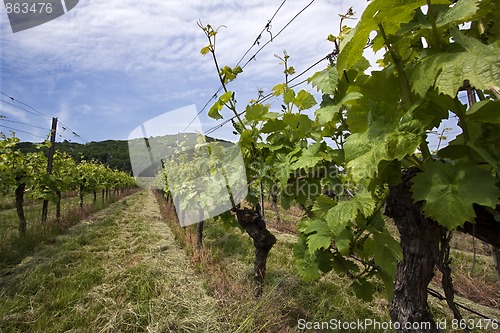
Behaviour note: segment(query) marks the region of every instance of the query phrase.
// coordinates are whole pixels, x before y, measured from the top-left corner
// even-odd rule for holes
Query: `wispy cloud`
[[[232,0],[151,0],[143,1],[121,0],[81,0],[73,10],[58,19],[13,35],[5,19],[0,22],[1,89],[15,92],[21,100],[60,117],[84,136],[95,140],[113,137],[123,139],[127,137],[127,132],[138,124],[163,112],[195,103],[199,110],[213,94],[219,85],[212,58],[200,56],[199,50],[208,43],[197,24],[197,20],[215,26],[224,25],[217,40],[217,51],[220,64],[234,66],[246,50],[251,46],[283,0],[236,1]],[[350,5],[344,1],[316,1],[279,36],[275,36],[310,0],[288,0],[259,40],[260,45],[254,45],[249,56],[273,36],[273,41],[245,69],[241,77],[233,86],[244,103],[257,95],[257,87],[269,91],[274,84],[283,81],[282,69],[274,55],[286,51],[291,55],[290,62],[300,71],[330,52],[333,46],[325,40],[329,33],[338,33],[339,13],[344,13]],[[204,114],[201,121],[205,124],[208,120]],[[361,10],[365,3],[356,3]]]

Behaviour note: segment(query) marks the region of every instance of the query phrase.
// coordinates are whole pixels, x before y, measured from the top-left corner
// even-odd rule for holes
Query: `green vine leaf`
[[[283,121],[287,124],[289,128],[293,130],[297,137],[298,138],[303,138],[307,137],[310,133],[313,126],[313,122],[308,116],[304,114],[290,113],[285,113],[283,117]]]
[[[340,117],[338,116],[339,109],[338,105],[335,104],[334,100],[327,95],[323,95],[322,100],[320,107],[315,112],[316,121],[321,125],[325,125],[333,120],[338,121]]]
[[[320,152],[320,148],[322,148],[323,144],[319,142],[314,144],[313,144],[306,148],[302,149],[302,154],[292,166],[293,168],[298,169],[302,168],[307,169],[316,166],[319,162],[323,160],[323,156]]]
[[[232,98],[234,92],[228,91],[219,97],[219,98],[217,102],[215,102],[209,110],[208,115],[210,117],[217,120],[223,118],[220,112],[222,110],[226,103],[228,103],[231,98]]]
[[[303,168],[305,169],[310,168],[316,166],[321,160],[322,162],[322,158],[323,157],[302,155],[297,160],[292,166],[295,169],[299,169]]]
[[[480,1],[476,0],[461,0],[456,2],[454,6],[445,11],[439,13],[436,18],[436,25],[438,28],[447,27],[471,21],[476,19],[480,16],[479,7]]]
[[[330,247],[333,236],[328,227],[328,225],[325,220],[319,219],[315,219],[305,223],[307,225],[301,229],[301,232],[307,235],[307,245],[309,253],[313,254],[316,250],[323,249],[327,249]]]
[[[364,278],[360,278],[352,282],[351,287],[358,298],[367,302],[371,302],[373,299],[374,286]]]
[[[387,34],[393,34],[399,29],[400,25],[408,22],[413,18],[415,9],[427,4],[425,0],[409,0],[405,1],[395,0],[373,0],[367,7],[363,13],[359,22],[356,26],[345,38],[341,44],[341,49],[337,61],[337,68],[339,75],[343,75],[343,70],[348,70],[352,68],[361,57],[366,46],[371,31],[378,30],[378,24],[384,24],[384,28]]]
[[[352,234],[351,230],[346,228],[339,235],[335,237],[335,245],[337,249],[342,255],[347,256],[351,254],[351,246]]]
[[[414,92],[423,97],[431,87],[436,87],[438,92],[453,97],[457,94],[458,89],[463,85],[463,81],[467,79],[475,88],[484,90],[491,86],[496,86],[500,80],[500,49],[494,45],[486,45],[475,39],[466,36],[462,33],[456,30],[451,34],[456,43],[463,47],[460,51],[454,52],[433,54],[423,58],[410,77],[410,83]]]
[[[265,117],[264,117],[268,112],[268,107],[265,106],[261,104],[253,104],[248,106],[247,106],[245,114],[246,119],[250,121],[257,121],[265,119]]]
[[[234,67],[236,68],[232,68],[228,66],[226,66],[221,69],[220,74],[219,74],[225,84],[232,81],[236,78],[238,74],[242,73],[242,68],[239,66]]]
[[[313,205],[312,211],[318,216],[324,218],[327,212],[332,208],[337,205],[336,201],[326,196],[322,195],[317,197]]]
[[[359,193],[353,198],[351,200],[341,201],[327,212],[326,219],[330,228],[335,235],[341,234],[349,224],[350,222],[354,221],[358,214],[359,213],[366,217],[371,215],[375,208],[375,200],[371,196],[369,192],[362,192],[364,193]]]
[[[294,103],[299,109],[300,110],[305,110],[309,109],[318,103],[316,101],[315,99],[311,94],[304,90],[300,90],[295,98]]]
[[[397,113],[390,114],[384,113],[390,106],[383,105],[379,108],[373,107],[371,112],[366,116],[370,126],[362,133],[353,133],[347,139],[344,147],[346,160],[348,161],[347,166],[351,173],[354,180],[358,182],[369,180],[374,178],[379,170],[378,167],[381,161],[401,160],[407,155],[413,154],[420,144],[422,140],[422,135],[424,132],[424,125],[418,121]]]
[[[282,95],[285,91],[286,87],[286,84],[282,83],[276,85],[272,88],[272,92],[274,96],[278,96]]]
[[[499,112],[500,108],[500,101],[484,100],[474,104],[467,112],[466,116],[470,120],[481,122],[487,122],[496,124],[500,124],[500,116]]]
[[[283,97],[283,101],[285,104],[294,103],[295,99],[295,91],[292,89],[288,87],[286,87],[284,88]]]
[[[330,66],[324,70],[317,72],[311,77],[307,81],[312,84],[319,91],[323,93],[333,95],[337,87],[339,76],[337,72],[337,68],[333,66]]]
[[[320,272],[317,260],[315,255],[310,253],[307,249],[307,243],[305,237],[301,236],[298,240],[294,247],[295,262],[298,273],[300,277],[306,281],[312,281],[316,280],[320,278]]]
[[[203,56],[204,55],[208,54],[212,49],[212,45],[209,45],[204,47],[200,50],[200,52]]]
[[[382,232],[373,232],[372,236],[366,240],[363,246],[363,250],[367,253],[373,254],[373,259],[376,265],[380,267],[385,273],[392,277],[395,275],[398,262],[402,260],[403,257],[402,250],[398,242],[386,231]]]
[[[220,104],[224,104],[228,103],[232,96],[233,96],[233,92],[229,91],[226,92],[220,96],[219,100]]]
[[[332,121],[337,121],[340,117],[339,113],[344,107],[354,100],[362,97],[362,94],[358,92],[354,92],[343,95],[340,101],[336,102],[329,97],[323,95],[323,100],[320,108],[315,111],[315,116],[320,125],[324,125]]]
[[[212,105],[213,106],[209,109],[208,116],[210,117],[217,120],[223,118],[220,112],[224,106],[217,102]]]
[[[500,190],[496,185],[497,181],[489,172],[482,169],[478,166],[468,162],[446,163],[439,161],[430,161],[425,164],[425,170],[414,177],[412,189],[414,200],[419,201],[424,200],[423,209],[426,216],[435,220],[448,229],[451,230],[463,225],[466,221],[474,222],[475,214],[472,204],[477,204],[489,207],[494,208],[499,204]]]
[[[283,120],[279,119],[271,119],[265,123],[261,130],[262,133],[266,133],[266,134],[270,133],[277,132],[284,130],[287,126],[287,125]]]

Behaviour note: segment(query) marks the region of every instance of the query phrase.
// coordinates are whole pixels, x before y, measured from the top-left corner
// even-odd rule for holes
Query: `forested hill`
[[[71,142],[65,140],[62,142],[56,142],[56,150],[68,153],[74,160],[79,162],[83,159],[88,160],[94,160],[112,168],[131,173],[131,166],[128,147],[128,141],[124,140],[109,140],[98,142],[93,141],[86,144]],[[37,143],[25,142],[20,142],[18,145],[19,149],[24,153],[33,151],[37,151]],[[43,150],[46,151],[49,149],[44,147]]]
[[[89,143],[82,144],[71,142],[65,140],[62,142],[56,142],[56,150],[68,153],[75,161],[79,162],[83,159],[88,160],[94,160],[112,168],[122,171],[132,173],[129,152],[128,140],[109,140],[97,142],[93,141]],[[150,138],[152,144],[170,145],[177,140],[178,136],[166,135],[168,136]],[[17,147],[24,153],[37,151],[37,143],[25,142],[20,142]],[[231,144],[230,142],[206,137],[206,142],[218,141],[224,144]],[[47,153],[48,148],[41,149]],[[187,134],[190,136],[195,134]]]

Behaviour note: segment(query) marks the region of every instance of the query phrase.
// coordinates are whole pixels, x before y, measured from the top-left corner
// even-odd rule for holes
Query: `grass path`
[[[15,267],[0,272],[0,332],[219,332],[221,323],[215,299],[209,296],[203,284],[191,269],[184,250],[178,248],[173,235],[161,217],[154,197],[150,192],[142,191],[115,203],[69,230],[66,234],[57,238],[53,244],[43,245],[31,256]]]
[[[206,222],[204,230],[204,250],[190,257],[185,254],[193,251],[195,226],[180,229],[171,210],[163,219],[153,193],[143,190],[113,204],[65,232],[51,243],[39,246],[34,253],[15,266],[0,266],[0,332],[238,332],[243,333],[266,332],[297,332],[298,319],[321,321],[336,319],[349,322],[369,318],[379,321],[388,321],[388,302],[383,299],[383,289],[377,288],[374,302],[367,303],[352,295],[350,278],[331,272],[316,282],[305,282],[298,278],[293,257],[294,236],[274,231],[279,240],[269,255],[264,298],[256,300],[252,295],[252,276],[253,246],[248,236],[235,229],[226,230],[220,223]],[[440,318],[449,311],[444,308],[444,303],[431,300],[431,305]],[[171,229],[175,233],[184,248],[179,248]],[[498,312],[486,312],[494,318],[498,318]],[[170,229],[166,221],[172,222]]]
[[[17,234],[19,222],[17,214],[16,208],[0,209],[0,237],[7,238],[13,234]],[[32,202],[28,205],[24,205],[24,212],[27,222],[28,233],[34,224],[39,224],[41,219],[42,201],[38,200],[39,201]],[[63,218],[66,211],[73,209],[77,209],[79,206],[79,196],[64,197],[61,202],[61,211]],[[55,205],[49,202],[48,220],[55,220]],[[91,194],[87,194],[84,198],[84,204],[88,206],[94,205],[93,199]],[[96,205],[102,206],[101,196],[97,198]]]

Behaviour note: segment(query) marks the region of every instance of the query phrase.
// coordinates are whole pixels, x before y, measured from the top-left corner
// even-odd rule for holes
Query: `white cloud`
[[[234,66],[246,50],[250,47],[283,0],[236,1],[232,0],[146,0],[142,1],[122,0],[80,0],[79,4],[66,15],[37,27],[13,34],[4,19],[0,24],[1,90],[14,90],[21,100],[47,110],[55,110],[73,127],[91,137],[101,138],[105,121],[112,120],[130,127],[120,131],[124,133],[157,114],[194,103],[199,110],[213,94],[219,85],[213,61],[210,56],[203,57],[198,51],[209,42],[197,25],[198,20],[214,26],[224,25],[217,38],[217,52],[220,65]],[[290,63],[300,72],[332,50],[332,45],[325,40],[328,33],[338,34],[339,14],[347,11],[349,5],[343,1],[316,1],[279,36],[256,56],[256,60],[249,64],[236,82],[231,85],[237,92],[241,108],[249,99],[257,97],[257,87],[267,92],[276,84],[284,80],[283,69],[273,54],[281,54],[285,48],[290,56]],[[271,23],[270,30],[274,38],[282,27],[311,0],[288,0]],[[261,46],[271,37],[266,30],[259,41]],[[256,52],[259,45],[255,45],[246,59]],[[355,2],[359,6],[365,6],[364,2]],[[325,67],[323,62],[315,70]],[[314,70],[303,77],[312,75]]]
[[[3,96],[2,96],[1,100],[7,102],[0,102],[0,114],[6,117],[6,119],[17,119],[23,122],[27,122],[29,120],[29,116],[24,112],[20,109],[13,106],[7,103],[11,103],[12,102]],[[1,122],[1,117],[0,120]]]

